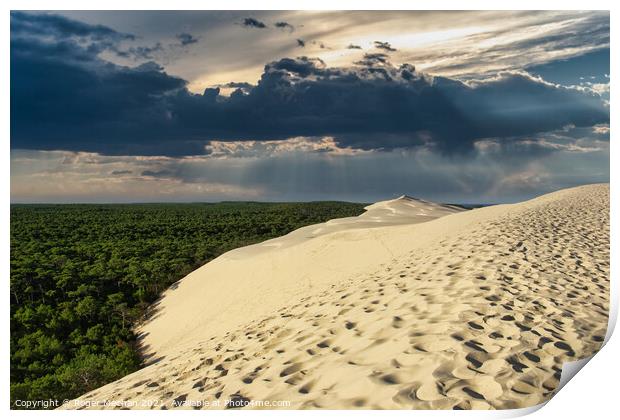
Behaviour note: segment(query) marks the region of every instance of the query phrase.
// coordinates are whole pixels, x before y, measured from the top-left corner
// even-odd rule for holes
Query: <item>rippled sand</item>
[[[591,185],[555,192],[524,203],[464,211],[406,198],[385,202],[400,206],[407,199],[411,208],[428,205],[429,219],[406,222],[406,206],[397,223],[374,227],[362,226],[314,234],[306,228],[304,241],[297,237],[285,247],[269,245],[227,254],[201,268],[167,292],[150,322],[141,328],[152,365],[86,395],[81,400],[124,402],[131,408],[226,408],[226,401],[288,401],[292,408],[504,409],[528,407],[550,399],[558,385],[563,363],[592,355],[600,348],[606,332],[609,304],[609,185]],[[62,408],[75,408],[73,401]]]

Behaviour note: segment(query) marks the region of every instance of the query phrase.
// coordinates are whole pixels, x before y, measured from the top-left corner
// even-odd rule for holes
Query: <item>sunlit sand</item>
[[[135,402],[130,408],[149,408],[140,401],[157,401],[155,408],[192,408],[192,401],[289,401],[287,408],[511,409],[535,405],[551,398],[558,384],[563,363],[592,355],[600,348],[606,331],[609,303],[609,185],[599,184],[558,191],[520,204],[492,206],[469,211],[405,197],[374,204],[363,215],[303,228],[283,237],[226,253],[185,277],[166,292],[138,331],[149,366],[86,395],[81,400]],[[63,408],[75,408],[73,401]]]

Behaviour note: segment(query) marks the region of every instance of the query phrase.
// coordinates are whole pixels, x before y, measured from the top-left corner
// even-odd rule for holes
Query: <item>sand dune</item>
[[[367,207],[366,212],[358,217],[335,219],[322,224],[307,226],[282,237],[234,250],[223,255],[192,273],[165,293],[162,301],[155,306],[149,321],[139,329],[146,359],[155,360],[218,333],[227,332],[261,316],[267,316],[294,299],[299,299],[345,278],[373,270],[378,264],[389,261],[401,248],[407,240],[407,232],[394,234],[393,229],[379,229],[421,223],[464,210],[403,196],[396,199],[377,203]],[[403,242],[390,243],[397,238]]]
[[[522,203],[464,211],[404,197],[370,206],[364,216],[308,227],[279,239],[227,253],[191,274],[166,293],[149,322],[142,326],[143,342],[153,364],[64,406],[71,409],[86,401],[99,401],[99,408],[111,408],[120,401],[130,408],[225,408],[225,401],[289,401],[287,408],[509,409],[535,405],[550,398],[557,387],[563,363],[591,355],[600,348],[606,331],[609,303],[609,185],[593,185],[559,191]],[[104,407],[105,399],[114,403]]]

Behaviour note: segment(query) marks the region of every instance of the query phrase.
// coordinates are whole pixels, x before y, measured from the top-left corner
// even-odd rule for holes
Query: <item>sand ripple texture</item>
[[[168,409],[178,408],[197,409],[184,401],[246,400],[291,401],[288,408],[443,409],[508,409],[532,406],[550,399],[558,385],[563,363],[590,356],[598,351],[606,333],[609,305],[609,185],[592,185],[560,191],[523,203],[460,213],[430,222],[439,225],[450,218],[452,224],[461,226],[417,246],[364,274],[342,280],[298,298],[263,317],[170,354],[148,367],[86,395],[82,399],[134,401],[137,408]],[[138,401],[158,400],[154,407],[141,407]]]

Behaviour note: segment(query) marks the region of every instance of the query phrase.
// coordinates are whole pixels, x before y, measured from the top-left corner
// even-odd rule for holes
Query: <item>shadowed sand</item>
[[[144,401],[156,401],[154,408],[195,408],[186,402],[235,400],[290,401],[288,408],[330,408],[499,409],[528,407],[549,400],[558,385],[563,363],[592,355],[600,348],[606,331],[609,305],[609,185],[592,185],[559,191],[522,203],[465,211],[405,197],[372,205],[364,215],[305,228],[281,238],[227,253],[186,277],[162,297],[150,321],[139,328],[152,365],[81,397],[87,400],[131,401],[140,409]],[[73,401],[62,408],[75,408]]]

